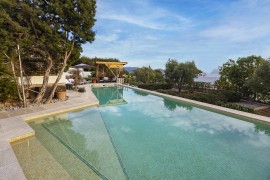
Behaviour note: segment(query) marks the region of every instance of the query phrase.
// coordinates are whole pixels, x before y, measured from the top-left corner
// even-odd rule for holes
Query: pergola
[[[115,77],[118,78],[120,73],[123,69],[124,65],[128,64],[126,63],[128,62],[105,62],[97,61],[95,62],[96,70],[96,78],[100,77],[99,76],[100,65],[101,66],[103,67],[103,73],[104,71],[104,67],[108,68]],[[113,71],[113,69],[116,69],[116,72]]]

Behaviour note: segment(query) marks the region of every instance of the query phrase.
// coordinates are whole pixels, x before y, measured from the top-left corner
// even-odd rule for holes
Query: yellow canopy
[[[96,65],[103,65],[107,66],[107,67],[112,69],[119,68],[124,68],[122,67],[128,63],[126,62],[104,62],[98,61],[97,60]]]
[[[96,68],[96,78],[98,78],[99,66],[102,65],[103,65],[109,69],[113,75],[117,78],[119,77],[120,71],[124,70],[123,69],[123,66],[127,64],[127,62],[109,62],[97,61],[95,62]],[[111,69],[116,69],[116,73],[112,71],[114,70]],[[104,67],[103,69],[103,74],[104,72]]]

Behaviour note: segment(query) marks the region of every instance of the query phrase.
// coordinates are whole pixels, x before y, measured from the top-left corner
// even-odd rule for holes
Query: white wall
[[[30,80],[31,85],[42,85],[43,83],[43,76],[28,76],[30,77],[26,77]],[[49,84],[53,84],[55,81],[57,77],[58,76],[49,76],[49,80],[48,82]],[[65,75],[64,72],[60,80],[59,81],[60,84],[65,84],[66,80],[65,82],[66,77],[65,79]],[[28,82],[25,76],[24,78],[24,84],[28,84],[26,83]],[[18,81],[21,85],[21,81],[19,76]]]

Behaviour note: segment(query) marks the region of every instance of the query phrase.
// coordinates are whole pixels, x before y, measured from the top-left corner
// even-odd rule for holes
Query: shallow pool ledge
[[[98,106],[99,102],[93,93],[92,93],[90,85],[85,85],[86,93],[72,93],[68,101],[61,102],[53,104],[43,105],[43,107],[35,112],[21,115],[18,113],[19,115],[7,118],[0,119],[0,179],[4,179],[11,180],[15,179],[18,180],[22,180],[26,179],[22,169],[10,144],[12,142],[20,140],[29,137],[36,135],[34,131],[25,121],[32,120],[38,118],[66,112],[70,111],[89,107],[94,106]]]
[[[185,102],[204,108],[210,109],[223,113],[234,115],[242,117],[251,119],[256,121],[260,121],[268,123],[270,123],[270,118],[268,117],[250,113],[232,109],[219,106],[206,103],[188,99],[180,97],[170,95],[166,94],[144,89],[136,87],[125,85],[122,84],[122,86],[130,88],[137,90],[142,91],[155,95],[168,98],[177,100]]]

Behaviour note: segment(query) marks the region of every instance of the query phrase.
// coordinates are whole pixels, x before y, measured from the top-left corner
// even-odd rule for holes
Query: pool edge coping
[[[189,99],[175,96],[170,95],[153,91],[140,88],[132,86],[121,84],[121,86],[122,86],[133,89],[146,92],[150,94],[156,95],[160,97],[164,97],[172,99],[183,102],[189,103],[203,108],[207,108],[211,110],[215,110],[215,111],[233,115],[245,118],[252,119],[252,120],[266,123],[270,123],[270,118],[268,117],[250,113],[237,110],[219,106],[206,103]]]

